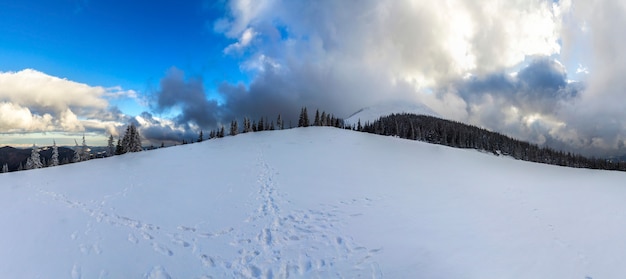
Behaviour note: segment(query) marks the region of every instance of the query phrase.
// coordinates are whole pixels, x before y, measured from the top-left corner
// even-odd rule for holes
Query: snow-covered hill
[[[626,274],[626,190],[624,173],[566,168],[531,163],[465,150],[332,128],[311,127],[280,131],[251,133],[193,144],[51,168],[0,175],[0,278],[15,278],[358,278],[618,278]]]
[[[375,122],[379,117],[390,115],[394,113],[410,113],[418,115],[424,115],[437,117],[441,117],[426,105],[419,103],[411,103],[404,101],[392,101],[388,102],[380,103],[379,104],[361,109],[344,120],[345,123],[349,125],[357,124],[359,119],[363,125],[367,122]]]

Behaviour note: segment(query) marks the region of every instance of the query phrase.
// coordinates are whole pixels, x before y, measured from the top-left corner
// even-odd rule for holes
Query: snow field
[[[382,278],[616,278],[626,273],[626,206],[623,202],[625,173],[575,169],[529,163],[477,152],[330,128],[317,127],[246,134],[193,144],[51,168],[0,175],[0,227],[5,228],[0,234],[0,278]]]

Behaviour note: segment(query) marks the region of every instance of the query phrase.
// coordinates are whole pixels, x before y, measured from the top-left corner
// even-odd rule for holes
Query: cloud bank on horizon
[[[200,129],[210,129],[236,118],[282,115],[293,119],[302,105],[347,116],[361,108],[392,99],[424,103],[444,117],[481,126],[532,142],[594,154],[623,153],[626,129],[626,82],[621,76],[626,67],[626,55],[621,54],[625,46],[626,4],[620,1],[535,0],[527,1],[418,1],[343,1],[231,0],[225,2],[220,15],[206,19],[210,31],[221,35],[230,42],[215,57],[237,58],[240,70],[252,77],[249,82],[219,82],[214,89],[207,88],[205,80],[214,78],[185,72],[175,65],[167,71],[150,95],[150,111],[134,117],[148,138],[156,142],[188,136]],[[24,72],[6,73],[1,78],[12,79],[11,88],[0,82],[0,114],[21,115],[0,120],[0,129],[10,132],[95,129],[109,132],[131,118],[106,102],[117,94],[129,96],[136,91],[86,86],[84,103],[75,103],[64,97],[57,99],[64,104],[49,104],[38,95],[30,82],[19,77]],[[21,83],[24,89],[20,94],[9,93]]]

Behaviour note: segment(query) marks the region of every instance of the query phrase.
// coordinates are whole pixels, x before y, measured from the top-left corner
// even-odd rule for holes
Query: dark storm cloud
[[[570,100],[576,97],[583,90],[583,86],[579,82],[568,83],[567,76],[564,68],[557,62],[551,59],[545,58],[540,58],[532,61],[528,66],[524,68],[515,75],[511,75],[503,72],[488,74],[482,77],[474,77],[461,81],[455,83],[454,88],[458,90],[459,94],[467,103],[472,104],[480,103],[486,94],[498,100],[501,105],[506,104],[523,110],[529,113],[551,113],[560,102]]]
[[[582,83],[568,81],[567,74],[562,65],[553,59],[543,57],[534,59],[516,74],[497,72],[478,77],[473,77],[455,82],[451,86],[465,102],[469,121],[474,123],[524,140],[528,140],[535,143],[548,144],[553,147],[567,149],[580,142],[574,142],[566,136],[568,127],[564,114],[572,105],[578,101],[585,88]],[[441,90],[450,90],[449,86]]]
[[[140,116],[145,123],[143,124],[135,119],[130,120],[134,124],[139,128],[142,135],[148,142],[149,144],[156,145],[163,143],[167,145],[175,144],[179,144],[184,140],[191,142],[196,140],[198,136],[197,132],[189,129],[188,125],[178,125],[170,123],[167,121],[157,119],[153,117],[153,115],[147,112],[140,113]]]
[[[219,86],[218,91],[225,100],[225,104],[223,108],[223,115],[230,119],[235,119],[246,116],[255,119],[261,117],[276,117],[279,113],[286,119],[295,119],[298,105],[302,105],[298,100],[300,97],[297,91],[292,91],[294,88],[285,80],[271,70],[259,76],[251,83],[248,89],[242,84],[237,84],[223,83]]]
[[[182,125],[192,122],[201,127],[215,127],[219,120],[219,108],[216,100],[207,100],[205,89],[201,78],[195,78],[185,79],[184,73],[176,68],[171,68],[160,83],[160,89],[157,93],[156,112],[166,112],[178,107],[181,111],[180,115],[175,119],[177,124]]]
[[[520,71],[518,75],[519,80],[528,88],[533,90],[542,89],[553,92],[557,91],[567,85],[567,75],[562,65],[551,59],[541,58],[543,59],[536,59],[531,62],[529,66]]]

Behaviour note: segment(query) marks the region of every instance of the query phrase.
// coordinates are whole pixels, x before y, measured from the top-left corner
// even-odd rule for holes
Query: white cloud
[[[5,102],[0,102],[0,131],[7,133],[21,133],[35,130],[40,131],[48,131],[52,125],[52,117],[50,114],[36,115],[32,113],[29,109],[16,104]]]
[[[473,0],[429,1],[363,0],[356,5],[351,2],[337,1],[234,0],[229,1],[230,15],[215,22],[215,30],[230,38],[239,38],[237,42],[228,47],[228,52],[250,44],[245,38],[255,38],[255,48],[241,64],[241,68],[255,72],[267,65],[278,65],[288,84],[316,76],[325,77],[317,91],[304,81],[301,86],[310,88],[294,90],[300,92],[321,92],[318,97],[345,103],[335,113],[347,114],[376,100],[401,97],[428,98],[419,93],[462,77],[475,74],[480,75],[518,65],[530,56],[559,54],[560,50],[559,40],[560,18],[567,5],[553,5],[551,1],[538,0],[522,1]],[[314,96],[299,96],[307,100],[315,100]],[[412,93],[407,93],[407,83],[413,89]],[[455,115],[463,115],[463,112],[449,112]],[[295,77],[300,74],[309,76]]]
[[[124,117],[120,114],[109,110],[109,99],[129,98],[134,99],[138,98],[136,92],[118,87],[105,88],[98,86],[92,86],[56,77],[31,69],[27,69],[17,72],[0,72],[0,133],[12,133],[47,132],[54,131],[59,132],[112,131],[116,125],[121,125],[118,121]]]
[[[253,28],[247,28],[241,35],[238,41],[239,42],[234,43],[230,45],[224,49],[224,53],[229,54],[236,52],[240,52],[249,45],[254,38],[257,34],[254,30]]]
[[[585,67],[581,64],[579,64],[578,68],[576,70],[576,74],[589,74],[589,71],[587,67]]]
[[[229,2],[229,6],[231,17],[223,18],[218,19],[214,24],[214,30],[217,32],[223,33],[230,38],[237,38],[255,21],[259,20],[259,17],[263,16],[264,14],[271,5],[275,4],[273,0],[234,0]]]

